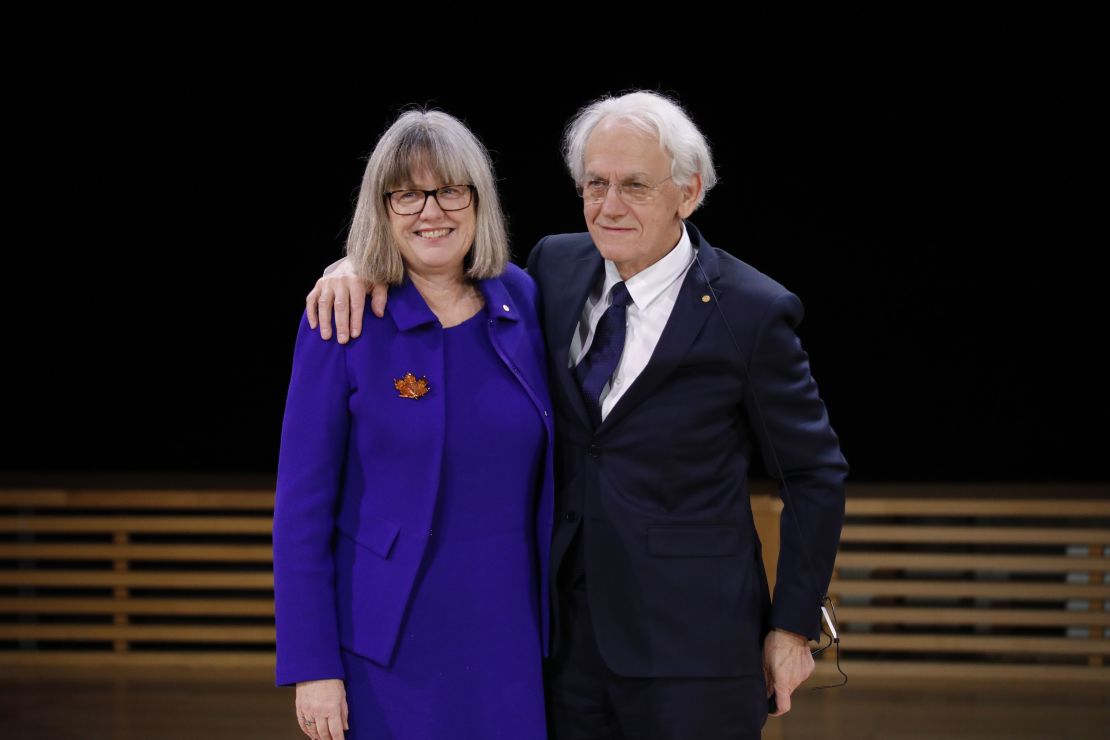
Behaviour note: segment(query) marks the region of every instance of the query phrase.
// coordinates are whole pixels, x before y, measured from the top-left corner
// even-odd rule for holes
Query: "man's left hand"
[[[790,710],[792,692],[813,673],[815,666],[807,638],[801,635],[783,630],[771,630],[765,638],[763,654],[764,668],[768,692],[768,696],[775,695],[776,710],[771,716],[782,716]]]

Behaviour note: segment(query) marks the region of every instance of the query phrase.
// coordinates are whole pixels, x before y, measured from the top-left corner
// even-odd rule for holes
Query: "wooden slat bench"
[[[856,484],[850,489],[847,520],[832,589],[842,629],[842,662],[850,675],[967,678],[1088,680],[1109,683],[1110,582],[1110,488],[1066,486],[941,486]],[[0,488],[0,666],[63,665],[272,669],[274,641],[270,536],[273,490],[73,488]],[[779,500],[764,486],[752,500],[768,565],[777,561]],[[831,649],[820,663],[823,676],[831,673]]]
[[[272,490],[116,490],[12,488],[0,491],[0,665],[118,665],[272,668],[274,639],[270,534],[273,502]]]
[[[858,675],[901,675],[957,678],[1052,679],[1110,682],[1106,658],[1110,653],[1110,488],[1094,486],[895,486],[859,485],[850,492],[840,554],[830,591],[838,607],[844,664]]]

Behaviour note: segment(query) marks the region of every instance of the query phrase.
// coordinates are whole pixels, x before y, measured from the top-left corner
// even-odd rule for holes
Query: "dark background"
[[[1105,480],[1110,402],[1103,352],[1107,185],[1107,13],[1092,7],[1048,10],[990,8],[771,16],[750,10],[735,21],[657,14],[641,30],[597,15],[544,19],[509,18],[516,33],[478,33],[482,19],[413,6],[401,18],[282,15],[254,10],[11,19],[0,33],[3,50],[4,370],[0,472],[143,471],[268,474],[274,470],[294,335],[305,295],[324,266],[339,257],[366,155],[402,105],[438,106],[468,121],[494,154],[518,263],[545,233],[583,230],[580,208],[557,151],[562,127],[577,109],[601,94],[643,87],[672,94],[686,106],[713,144],[721,182],[693,220],[712,242],[770,274],[802,297],[809,312],[800,332],[856,480]]]

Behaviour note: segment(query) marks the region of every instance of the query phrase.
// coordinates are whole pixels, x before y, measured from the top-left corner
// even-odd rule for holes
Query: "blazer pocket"
[[[737,527],[729,525],[704,525],[692,526],[683,525],[679,526],[648,526],[648,551],[650,555],[664,557],[725,557],[739,554],[741,541],[740,532]]]
[[[352,533],[340,528],[340,533],[351,539],[361,546],[369,550],[384,559],[389,559],[400,529],[399,525],[371,514],[362,515],[357,532]]]

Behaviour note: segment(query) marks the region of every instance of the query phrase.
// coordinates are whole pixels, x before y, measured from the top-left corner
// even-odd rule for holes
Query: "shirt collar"
[[[664,293],[668,286],[685,274],[694,258],[694,251],[684,223],[680,222],[682,227],[681,237],[675,247],[655,263],[646,268],[624,282],[634,303],[639,311],[645,310]],[[606,297],[614,285],[622,280],[615,264],[611,261],[605,259],[605,276],[601,296]]]

